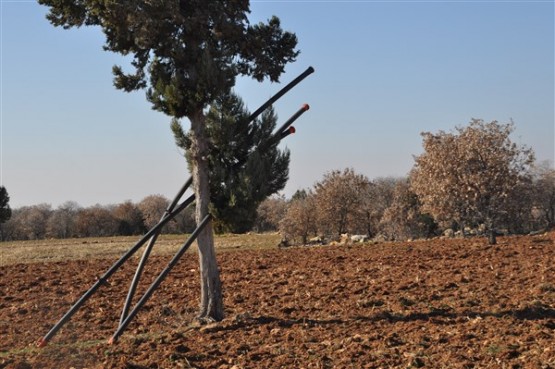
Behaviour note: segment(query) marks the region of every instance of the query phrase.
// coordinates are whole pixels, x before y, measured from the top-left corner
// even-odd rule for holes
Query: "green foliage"
[[[308,196],[307,190],[303,189],[298,189],[293,195],[291,199],[292,200],[302,200],[307,198]]]
[[[4,186],[0,186],[0,224],[5,222],[9,220],[12,214],[11,209],[9,205],[9,201],[10,199],[7,191],[5,187]]]
[[[39,0],[39,3],[50,7],[47,18],[53,25],[68,28],[93,25],[100,26],[106,36],[105,50],[133,56],[132,65],[134,72],[126,73],[119,65],[113,68],[115,87],[128,92],[146,88],[146,95],[153,108],[173,117],[192,117],[223,94],[228,93],[234,85],[236,76],[248,75],[261,82],[265,77],[277,82],[287,63],[295,60],[297,39],[293,33],[283,32],[278,17],[273,17],[266,23],[250,25],[246,16],[249,12],[249,0],[227,1],[184,0],[170,1]]]
[[[250,76],[259,81],[269,78],[272,82],[278,82],[286,64],[295,60],[299,53],[296,49],[297,41],[295,34],[283,31],[278,18],[274,16],[265,23],[250,24],[246,16],[250,12],[248,0],[227,1],[184,0],[172,1],[38,0],[50,8],[47,18],[53,25],[68,28],[93,25],[100,26],[106,37],[105,50],[131,56],[132,72],[128,73],[120,66],[113,66],[114,86],[127,92],[144,89],[153,109],[173,117],[172,128],[178,146],[186,149],[189,163],[198,175],[197,204],[202,209],[208,198],[206,188],[199,178],[205,178],[204,158],[208,155],[210,164],[209,175],[216,218],[221,222],[222,230],[244,231],[253,223],[256,206],[266,197],[282,188],[287,178],[289,154],[279,152],[273,144],[264,153],[253,150],[264,144],[274,126],[273,112],[267,113],[258,124],[250,126],[244,120],[244,109],[230,95],[237,76]],[[188,117],[192,126],[191,135],[185,135],[177,119]],[[214,110],[206,120],[205,111],[210,104],[227,114],[219,117]],[[244,164],[238,165],[250,151],[255,151]],[[211,147],[205,152],[207,138]]]
[[[256,210],[259,204],[269,196],[283,189],[288,178],[289,152],[279,150],[277,146],[278,142],[271,138],[277,122],[277,116],[271,107],[252,123],[248,121],[249,113],[240,98],[233,94],[228,94],[216,100],[209,110],[206,117],[206,133],[210,148],[208,156],[212,211],[215,221],[216,232],[243,233],[251,229],[256,219]],[[188,152],[191,141],[178,122],[174,120],[172,127],[177,145]]]

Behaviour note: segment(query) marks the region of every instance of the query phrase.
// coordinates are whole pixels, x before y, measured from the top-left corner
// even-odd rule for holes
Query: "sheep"
[[[341,234],[341,243],[345,244],[358,242],[361,243],[365,242],[369,240],[369,237],[366,235],[351,235],[348,233],[344,233],[346,234]]]
[[[353,242],[357,242],[362,243],[368,241],[369,237],[366,235],[352,235],[350,238],[351,241]]]

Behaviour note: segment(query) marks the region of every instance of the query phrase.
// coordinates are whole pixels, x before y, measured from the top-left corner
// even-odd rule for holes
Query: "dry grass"
[[[53,262],[69,260],[78,260],[94,258],[101,258],[116,259],[132,248],[141,236],[132,237],[113,237],[68,239],[60,240],[56,239],[28,241],[4,242],[0,243],[0,266],[22,263]],[[220,251],[230,251],[242,249],[261,249],[276,248],[280,238],[278,234],[251,234],[237,235],[233,234],[217,235],[215,239],[216,248]],[[187,239],[188,235],[162,235],[157,241],[153,251],[154,255],[170,255],[175,253]],[[192,247],[188,252],[196,252],[196,247]],[[143,247],[135,254],[141,256]]]

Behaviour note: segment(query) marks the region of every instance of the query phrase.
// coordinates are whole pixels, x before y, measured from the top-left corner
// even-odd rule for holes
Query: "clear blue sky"
[[[328,171],[350,167],[370,178],[406,175],[413,165],[413,156],[421,153],[421,131],[448,131],[475,118],[507,122],[512,118],[516,125],[514,141],[533,147],[539,160],[554,160],[554,2],[548,1],[251,1],[251,22],[264,20],[275,14],[282,19],[283,28],[297,33],[301,55],[282,78],[282,85],[312,65],[317,71],[275,105],[282,123],[306,101],[312,108],[295,124],[298,131],[283,143],[291,150],[290,180],[284,192],[289,197],[296,189],[310,187]],[[98,28],[56,29],[45,19],[46,9],[33,1],[1,0],[2,59],[1,105],[1,182],[10,194],[12,207],[42,203],[58,205],[70,199],[83,205],[119,203],[125,200],[139,201],[147,195],[158,193],[172,198],[188,176],[185,161],[175,146],[169,127],[169,118],[150,109],[143,92],[127,94],[112,87],[111,65],[127,63],[120,56],[102,51],[103,35]],[[235,88],[252,111],[279,89],[281,85],[240,80]]]

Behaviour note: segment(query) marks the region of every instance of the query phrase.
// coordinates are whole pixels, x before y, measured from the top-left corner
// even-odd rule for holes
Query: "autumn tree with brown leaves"
[[[382,231],[389,239],[396,240],[402,240],[418,238],[428,238],[434,235],[437,229],[437,225],[431,216],[422,212],[420,203],[416,194],[411,190],[408,178],[397,180],[393,192],[393,197],[390,206],[385,209],[381,221],[381,227]]]
[[[325,174],[323,180],[315,184],[315,198],[318,217],[319,231],[325,235],[332,235],[336,236],[348,232],[353,232],[359,222],[361,208],[368,196],[368,191],[371,185],[370,181],[366,176],[356,173],[352,168],[348,168],[342,171],[335,170]]]
[[[514,130],[513,123],[501,124],[496,121],[487,123],[479,119],[473,119],[467,127],[457,127],[455,133],[440,132],[436,134],[422,132],[424,153],[415,158],[415,166],[411,174],[411,188],[417,195],[423,206],[423,211],[428,212],[438,221],[456,221],[463,230],[465,224],[483,223],[489,232],[491,245],[496,243],[495,230],[498,221],[507,210],[508,201],[520,183],[527,178],[530,166],[534,160],[532,149],[513,143],[509,136]]]
[[[538,215],[540,224],[549,229],[555,227],[555,168],[553,168],[552,163],[545,162],[538,165],[533,168],[533,194],[531,195],[533,208]]]
[[[291,240],[295,241],[299,241],[303,244],[306,244],[310,235],[314,235],[318,232],[317,223],[316,203],[314,194],[310,190],[308,191],[303,190],[296,193],[291,200],[288,206],[284,217],[280,222],[279,227],[282,234],[287,242]]]
[[[288,203],[284,196],[274,196],[266,199],[257,207],[257,216],[254,228],[255,232],[262,232],[275,231],[279,230],[280,221],[285,217],[287,211]]]

